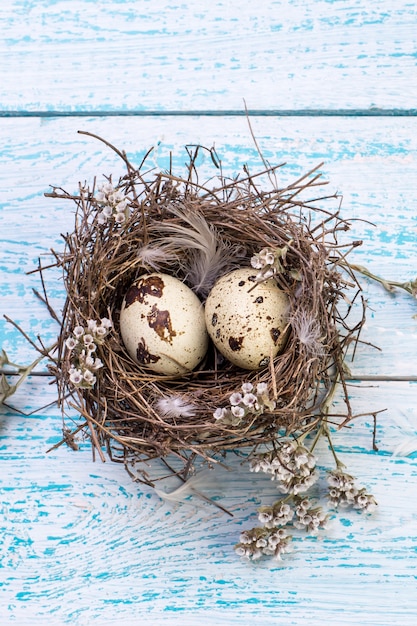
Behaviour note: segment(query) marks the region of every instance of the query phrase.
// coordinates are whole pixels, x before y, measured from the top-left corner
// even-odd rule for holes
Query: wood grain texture
[[[183,505],[166,502],[142,486],[133,483],[121,466],[113,463],[93,463],[87,443],[77,453],[62,447],[46,456],[46,450],[60,439],[61,418],[54,409],[26,417],[4,411],[0,418],[0,462],[3,469],[0,502],[0,612],[2,623],[28,626],[47,623],[82,626],[138,623],[204,625],[251,623],[261,626],[281,623],[290,625],[353,624],[359,612],[362,624],[377,626],[414,626],[417,607],[415,588],[417,505],[413,496],[417,488],[416,459],[392,456],[403,437],[417,436],[416,383],[385,383],[379,386],[364,384],[352,387],[351,398],[359,413],[371,408],[388,408],[378,421],[376,441],[380,452],[372,452],[372,423],[367,419],[357,420],[350,430],[334,434],[336,450],[349,469],[379,499],[378,511],[371,517],[341,510],[321,539],[296,538],[293,553],[286,556],[284,564],[267,561],[250,564],[239,561],[231,550],[240,532],[256,523],[255,507],[274,500],[275,484],[257,475],[233,472],[211,493],[235,515],[231,518],[209,505],[191,500]],[[22,410],[31,410],[54,398],[54,390],[41,380],[34,380],[13,401]],[[333,467],[330,453],[323,444],[319,452],[322,469]],[[228,463],[236,469],[237,461],[231,456]]]
[[[0,9],[1,38],[0,43],[0,102],[2,111],[101,111],[124,110],[134,111],[165,110],[242,110],[245,98],[250,109],[323,109],[416,108],[417,85],[414,77],[416,65],[416,7],[406,0],[368,0],[365,6],[361,0],[266,0],[256,3],[245,0],[169,3],[164,0],[102,0],[98,3],[87,0],[46,0],[41,3],[30,0],[3,0]]]
[[[3,140],[0,156],[0,234],[2,281],[0,285],[1,311],[23,326],[33,339],[39,332],[47,343],[53,343],[56,336],[56,325],[50,321],[43,306],[32,293],[32,288],[41,289],[39,277],[25,275],[38,264],[38,256],[46,265],[50,248],[62,249],[61,233],[72,230],[74,208],[72,204],[43,198],[51,183],[75,192],[79,181],[93,181],[94,176],[124,173],[120,159],[101,143],[77,134],[79,128],[99,134],[127,151],[133,162],[139,163],[149,147],[156,146],[153,163],[158,170],[168,167],[170,151],[177,171],[182,172],[187,158],[183,147],[191,142],[216,147],[226,175],[237,175],[246,163],[254,173],[263,168],[244,118],[229,118],[226,125],[216,118],[192,117],[188,118],[112,118],[64,119],[41,120],[31,119],[0,120],[0,130]],[[409,280],[416,277],[417,199],[414,181],[417,162],[417,121],[412,118],[380,118],[370,121],[364,118],[300,119],[259,117],[252,120],[253,128],[265,157],[272,163],[288,163],[279,171],[280,183],[287,184],[322,162],[323,181],[329,181],[318,194],[343,193],[342,212],[352,221],[347,240],[363,240],[363,245],[352,253],[351,259],[390,280]],[[364,279],[363,289],[369,305],[367,324],[361,339],[379,347],[380,351],[366,345],[361,346],[352,367],[353,375],[416,376],[417,323],[413,318],[416,303],[406,293],[391,294]],[[0,319],[0,336],[3,346],[15,360],[28,361],[28,345],[10,324]],[[53,305],[58,311],[64,299],[60,277],[51,273],[48,291]],[[201,164],[201,176],[208,179],[217,173],[208,156]],[[336,210],[339,200],[327,204]]]
[[[170,152],[177,172],[184,168],[186,143],[215,145],[226,173],[234,177],[246,163],[253,173],[262,167],[244,117],[229,116],[246,106],[265,115],[250,120],[264,156],[273,164],[287,162],[278,175],[283,186],[320,163],[326,192],[343,194],[342,213],[352,221],[347,238],[364,240],[350,258],[390,280],[416,278],[417,227],[416,6],[407,0],[284,0],[170,3],[165,0],[2,0],[0,8],[0,342],[13,360],[29,363],[37,355],[2,315],[10,315],[34,340],[39,333],[47,344],[54,341],[57,329],[31,288],[41,289],[39,277],[26,275],[39,262],[48,263],[50,248],[61,249],[61,234],[73,228],[73,205],[43,198],[51,184],[76,192],[78,182],[123,172],[120,160],[103,145],[77,134],[78,128],[99,134],[124,150],[136,164],[152,145],[155,168],[168,168]],[[236,457],[227,457],[233,472],[220,475],[207,491],[234,516],[194,499],[178,505],[133,482],[121,464],[93,462],[89,442],[80,440],[77,453],[63,446],[46,453],[62,436],[62,419],[56,407],[43,408],[57,396],[47,377],[32,377],[0,412],[0,626],[166,625],[171,626],[317,626],[321,625],[414,626],[416,622],[417,425],[416,382],[391,382],[390,376],[417,377],[417,303],[404,293],[389,294],[364,278],[362,295],[369,301],[367,321],[351,372],[359,381],[349,383],[350,399],[355,415],[379,411],[376,432],[377,451],[372,449],[373,418],[359,416],[348,429],[333,434],[337,453],[353,475],[376,496],[380,507],[371,517],[341,510],[320,539],[297,537],[283,564],[269,561],[242,563],[232,551],[241,531],[256,524],[256,507],[276,499],[274,483],[239,469]],[[53,272],[46,274],[51,305],[59,312],[64,300],[61,277]],[[322,471],[332,467],[332,456],[323,441],[318,452]],[[200,163],[202,178],[216,174],[208,157]],[[382,109],[396,115],[376,118],[362,116]],[[335,410],[345,411],[341,399],[336,396]],[[198,110],[225,116],[195,116]],[[364,380],[373,376],[383,377],[377,383]],[[309,109],[322,117],[304,117]],[[52,110],[69,117],[50,117]],[[345,110],[354,117],[336,117]],[[281,109],[291,117],[276,116]]]

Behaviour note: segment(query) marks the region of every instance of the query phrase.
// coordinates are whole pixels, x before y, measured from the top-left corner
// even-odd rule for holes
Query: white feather
[[[168,418],[191,417],[195,416],[196,412],[196,406],[190,402],[188,402],[181,396],[172,394],[172,395],[163,397],[157,400],[155,407],[161,415]]]
[[[178,487],[172,491],[168,493],[163,490],[155,488],[155,491],[159,497],[172,502],[183,502],[191,495],[195,495],[199,496],[203,495],[202,490],[207,491],[215,489],[219,492],[221,492],[221,488],[218,481],[215,470],[207,468],[190,477]]]
[[[396,432],[390,434],[390,447],[393,446],[392,451],[392,456],[409,456],[416,452],[417,452],[417,436],[416,431],[417,423],[416,412],[414,409],[410,409],[406,413],[402,411],[393,411],[391,417],[396,427]],[[394,440],[397,440],[395,445],[393,445]]]
[[[144,266],[148,266],[155,270],[159,270],[161,267],[161,265],[172,259],[172,254],[160,247],[153,247],[146,245],[138,250],[138,256],[140,260]]]
[[[417,452],[417,437],[407,437],[399,444],[395,447],[392,453],[393,456],[408,456],[416,452]]]
[[[290,320],[294,333],[306,353],[315,356],[319,356],[323,354],[324,348],[321,335],[322,335],[320,324],[313,316],[311,312],[299,307],[294,312]]]
[[[218,277],[235,267],[244,256],[244,250],[242,246],[232,246],[224,241],[214,227],[210,226],[204,216],[196,211],[191,212],[185,208],[180,209],[171,205],[168,210],[188,224],[188,226],[177,224],[160,224],[157,230],[170,236],[162,241],[163,247],[173,250],[178,249],[185,251],[187,260],[185,269],[187,281],[195,292],[203,296],[207,295]]]

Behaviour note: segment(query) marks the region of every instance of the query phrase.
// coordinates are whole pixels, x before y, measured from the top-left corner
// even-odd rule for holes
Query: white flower
[[[76,347],[77,343],[77,341],[72,337],[68,337],[65,342],[66,347],[71,351]]]
[[[102,208],[100,215],[105,216],[103,217],[107,219],[110,218],[112,216],[113,212],[111,207],[107,205]]]
[[[361,489],[354,498],[353,503],[353,508],[361,510],[370,513],[374,511],[377,505],[375,498],[370,494],[365,493],[365,489]]]
[[[304,498],[304,499],[298,502],[298,506],[296,510],[298,515],[299,514],[302,515],[304,511],[307,511],[311,504],[309,498]]]
[[[267,383],[263,382],[259,383],[258,382],[256,389],[258,394],[261,395],[266,394],[268,390],[268,386]]]
[[[261,259],[258,255],[254,255],[251,259],[250,261],[251,265],[254,269],[261,269],[263,268],[263,264]]]
[[[245,411],[242,407],[236,406],[232,406],[231,411],[231,412],[235,417],[242,418],[245,416]]]
[[[260,537],[256,542],[256,547],[261,548],[267,547],[268,543],[267,539],[263,537]]]
[[[103,327],[108,330],[111,328],[112,328],[113,325],[111,320],[105,317],[103,318],[101,318],[100,322],[102,327]]]
[[[84,329],[83,327],[78,325],[73,329],[73,333],[76,338],[79,339],[84,333]]]
[[[92,386],[94,385],[96,381],[96,377],[94,375],[90,370],[86,369],[83,373],[83,379],[87,385]]]
[[[233,393],[230,397],[230,403],[232,406],[236,406],[240,404],[242,401],[242,396],[240,393],[236,392],[237,393]]]
[[[257,276],[257,280],[260,281],[262,281],[270,278],[274,276],[275,272],[274,268],[270,268],[265,271]]]
[[[128,205],[128,201],[125,199],[121,200],[123,201],[118,202],[118,203],[115,207],[116,211],[119,212],[124,212],[126,209]]]
[[[247,383],[243,383],[241,387],[242,391],[244,394],[249,393],[253,391],[253,384],[249,382],[245,382]]]
[[[97,323],[96,320],[90,319],[88,319],[87,322],[87,329],[90,333],[94,333],[97,327]]]
[[[316,535],[320,529],[322,529],[326,527],[328,519],[328,515],[324,513],[321,507],[314,507],[312,501],[306,498],[297,505],[296,512],[297,518],[294,522],[294,527],[305,530],[311,534]]]
[[[115,222],[120,224],[125,222],[126,220],[124,213],[117,213],[115,216]]]
[[[219,420],[226,416],[225,415],[227,411],[225,408],[216,408],[216,409],[213,413],[213,417],[217,420]]]
[[[277,503],[274,507],[273,512],[274,516],[272,521],[275,527],[279,525],[284,526],[291,521],[294,515],[293,509],[286,503]]]
[[[106,183],[99,187],[98,192],[96,195],[96,200],[102,205],[101,210],[98,214],[97,217],[99,224],[104,224],[113,216],[116,223],[123,223],[126,219],[126,211],[129,205],[129,201],[121,190],[116,190],[111,183]]]
[[[250,393],[246,393],[243,397],[242,401],[244,405],[248,407],[252,407],[256,404],[257,400],[257,398],[254,394]]]
[[[109,204],[114,205],[118,202],[123,198],[123,195],[118,191],[113,190],[108,194],[106,199]]]
[[[268,251],[267,253],[265,250],[263,254],[261,253],[264,265],[273,265],[275,261],[275,254],[272,252]]]
[[[270,535],[269,540],[268,538],[268,543],[270,547],[275,548],[281,541],[287,537],[287,532],[283,529],[278,529],[277,531]]]
[[[258,513],[258,520],[263,524],[265,524],[269,522],[273,519],[273,512],[271,508],[263,507],[265,508],[260,509]]]
[[[108,318],[102,318],[99,325],[94,319],[87,319],[87,329],[80,325],[76,326],[73,330],[73,336],[68,338],[64,343],[72,352],[72,360],[69,372],[69,379],[72,384],[86,388],[92,387],[96,382],[96,377],[93,372],[101,368],[104,364],[100,359],[93,356],[97,348],[97,344],[102,344],[102,339],[107,333],[112,324]]]
[[[99,194],[104,194],[102,195],[107,196],[110,194],[114,191],[114,189],[113,185],[109,182],[106,182],[104,183],[98,187]]]
[[[84,382],[88,385],[92,387],[95,383],[97,379],[96,378],[93,373],[89,370],[84,370],[83,375]]]
[[[83,378],[83,374],[81,370],[79,369],[71,369],[70,372],[70,381],[76,386],[80,384],[82,382]]]
[[[95,334],[96,337],[101,339],[107,335],[107,329],[104,327],[97,327],[94,334]]]
[[[281,493],[290,494],[297,494],[308,490],[318,479],[318,473],[315,468],[316,459],[306,448],[295,441],[288,441],[283,443],[278,451],[269,453],[260,458],[250,461],[253,467],[252,471],[262,471],[271,475],[271,480],[276,480],[278,484],[277,486]]]
[[[330,487],[328,497],[331,504],[335,507],[347,507],[351,506],[356,509],[362,510],[369,513],[373,511],[377,505],[375,498],[371,494],[367,494],[364,488],[359,489],[355,486],[353,477],[339,469],[337,469],[328,473],[327,479]]]
[[[88,354],[83,360],[84,361],[84,365],[89,368],[94,366],[95,359],[90,355],[92,354]]]
[[[275,254],[273,249],[267,247],[262,249],[258,254],[253,255],[250,262],[252,267],[255,269],[262,269],[268,265],[273,265],[275,262]]]
[[[83,337],[83,341],[84,345],[88,346],[90,344],[94,343],[94,337],[90,334],[85,334]]]

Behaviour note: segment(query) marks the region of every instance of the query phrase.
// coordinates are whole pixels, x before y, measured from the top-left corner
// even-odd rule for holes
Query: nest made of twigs
[[[77,196],[55,189],[47,196],[70,199],[77,207],[74,230],[66,236],[64,252],[56,254],[56,264],[62,268],[67,295],[58,342],[58,355],[51,367],[57,380],[61,407],[74,406],[89,427],[93,443],[99,450],[105,443],[113,459],[164,458],[173,453],[189,468],[191,460],[198,457],[209,460],[226,451],[244,448],[255,450],[262,444],[275,442],[280,436],[312,430],[329,411],[329,399],[339,383],[344,391],[347,410],[344,421],[352,418],[345,383],[345,358],[350,345],[357,342],[363,319],[350,328],[346,292],[353,287],[358,290],[345,256],[356,243],[338,244],[338,233],[349,228],[337,210],[323,208],[334,195],[303,199],[319,185],[317,168],[284,188],[279,188],[276,175],[277,168],[269,167],[254,176],[245,167],[240,178],[230,180],[223,175],[220,161],[214,152],[201,147],[189,150],[188,176],[178,178],[172,171],[158,172],[147,170],[147,159],[136,169],[124,154],[113,147],[126,164],[126,174],[116,182],[109,180],[124,201],[118,213],[107,208],[95,186],[80,186]],[[234,269],[251,265],[251,259],[266,247],[283,251],[274,279],[290,300],[289,333],[284,350],[264,367],[254,372],[240,369],[221,357],[213,344],[199,367],[185,375],[171,376],[157,374],[135,362],[127,353],[120,335],[119,316],[124,294],[140,275],[157,270],[179,278],[197,292],[203,303],[212,284],[222,275]],[[111,319],[114,327],[96,352],[104,365],[96,373],[96,383],[91,386],[74,386],[70,379],[71,355],[66,343],[74,328],[105,317]],[[230,396],[248,382],[266,384],[272,403],[262,412],[234,424],[215,419],[213,414],[217,408],[228,405]],[[200,253],[198,246],[188,246],[174,235],[185,231],[198,242],[196,219],[205,224],[217,242],[216,259],[202,284],[197,287],[190,268]],[[217,169],[217,178],[205,184],[199,181],[196,159],[200,152],[209,153]],[[167,410],[162,400],[170,402],[178,410]],[[261,181],[267,181],[269,189],[262,189]]]

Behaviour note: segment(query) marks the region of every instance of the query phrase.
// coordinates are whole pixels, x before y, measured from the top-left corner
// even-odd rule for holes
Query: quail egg
[[[201,302],[191,289],[176,277],[162,273],[153,273],[141,276],[128,290],[124,298],[120,314],[120,331],[125,346],[130,356],[141,365],[161,374],[173,375],[184,374],[194,369],[203,359],[207,351],[209,339],[205,323],[204,308]]]
[[[288,333],[288,319],[289,303],[287,295],[278,287],[276,281],[272,278],[260,283],[256,283],[254,269],[249,267],[236,270],[222,277],[216,282],[208,296],[205,306],[205,316],[208,333],[219,352],[234,365],[249,370],[256,370],[268,364],[270,357],[274,357],[284,348]]]

